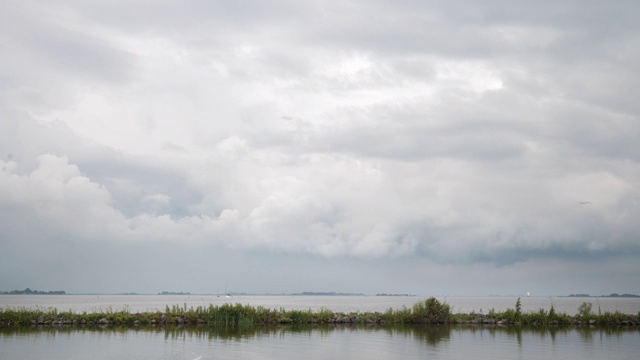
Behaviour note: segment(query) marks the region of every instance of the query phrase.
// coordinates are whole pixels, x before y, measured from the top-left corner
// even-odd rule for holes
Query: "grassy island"
[[[592,304],[585,302],[579,307],[578,314],[557,313],[552,306],[549,310],[541,309],[537,312],[522,312],[519,298],[514,308],[499,312],[492,309],[487,314],[469,313],[453,313],[450,306],[432,297],[415,304],[410,308],[390,309],[384,312],[369,312],[337,313],[327,309],[315,311],[272,309],[239,304],[229,304],[192,307],[166,306],[165,311],[132,313],[127,310],[86,313],[66,312],[53,309],[0,308],[0,328],[42,326],[198,326],[264,325],[273,324],[367,324],[372,325],[395,324],[401,325],[414,324],[473,324],[493,326],[529,326],[533,327],[592,326],[600,327],[613,326],[627,326],[638,327],[640,314],[625,314],[618,311],[614,312],[595,313],[592,309]]]

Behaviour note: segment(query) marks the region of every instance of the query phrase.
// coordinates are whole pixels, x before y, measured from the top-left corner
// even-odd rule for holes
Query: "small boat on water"
[[[531,295],[531,294],[528,290],[526,293],[527,297],[530,297]]]

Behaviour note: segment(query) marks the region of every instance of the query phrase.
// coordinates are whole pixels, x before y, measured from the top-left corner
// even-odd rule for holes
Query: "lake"
[[[329,359],[423,359],[427,358],[450,359],[487,358],[496,359],[539,359],[562,358],[597,359],[640,359],[640,331],[636,328],[618,328],[590,329],[586,327],[572,327],[565,329],[517,329],[512,327],[452,326],[319,326],[264,326],[237,328],[213,328],[209,327],[173,328],[154,327],[119,329],[115,327],[0,329],[0,359],[165,359],[169,360],[222,359]],[[425,298],[407,297],[251,296],[228,298],[212,296],[104,295],[24,296],[0,296],[0,307],[55,307],[61,310],[87,311],[128,309],[132,311],[163,310],[166,305],[196,306],[229,302],[276,308],[314,310],[325,307],[337,311],[383,311],[391,307],[411,306]],[[639,313],[640,299],[600,298],[531,298],[522,298],[523,311],[536,311],[540,308],[548,309],[552,302],[556,310],[574,314],[583,301],[592,302],[595,310]],[[514,307],[516,298],[482,297],[478,298],[438,298],[452,305],[454,312],[489,311],[492,307],[499,311]]]
[[[474,358],[497,359],[640,359],[640,332],[636,329],[601,329],[573,328],[561,330],[518,330],[498,327],[444,326],[416,326],[406,327],[328,326],[306,327],[276,326],[238,329],[193,328],[170,328],[121,329],[105,328],[78,329],[6,330],[0,331],[0,359],[97,359],[165,359],[170,360],[221,359],[329,359],[469,359]]]

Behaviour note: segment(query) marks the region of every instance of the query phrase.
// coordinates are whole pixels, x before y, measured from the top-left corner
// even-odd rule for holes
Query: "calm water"
[[[539,359],[562,358],[597,359],[640,359],[640,330],[636,328],[628,329],[604,329],[571,328],[563,330],[516,330],[512,328],[459,326],[453,327],[439,326],[389,327],[372,326],[296,327],[277,326],[238,329],[194,328],[146,328],[142,329],[86,328],[52,328],[9,330],[0,330],[0,359],[170,359],[183,360],[206,359],[328,359],[423,359],[427,358],[450,359],[488,358],[495,359]],[[125,296],[30,296],[0,295],[0,307],[56,308],[60,310],[87,311],[102,311],[126,309],[133,312],[140,311],[164,310],[166,305],[196,306],[229,302],[287,309],[314,309],[327,308],[337,311],[384,311],[389,308],[409,307],[425,298],[415,297],[360,297],[252,296],[228,298],[212,296],[159,296],[155,295]],[[536,298],[522,298],[523,311],[536,311],[541,308],[549,309],[552,303],[557,311],[575,314],[579,305],[584,301],[592,302],[595,311],[620,311],[634,314],[640,312],[640,299],[618,299]],[[499,311],[514,307],[517,298],[438,298],[453,306],[454,312],[489,311],[492,307]]]
[[[9,331],[0,331],[0,359],[165,359],[170,360],[221,359],[338,359],[472,359],[636,359],[640,359],[640,330],[594,330],[573,328],[568,330],[544,331],[527,330],[517,331],[505,328],[425,326],[417,327],[362,327],[320,327],[308,328],[280,327],[237,330],[223,329],[167,329],[119,330],[110,328],[85,330],[53,329]]]

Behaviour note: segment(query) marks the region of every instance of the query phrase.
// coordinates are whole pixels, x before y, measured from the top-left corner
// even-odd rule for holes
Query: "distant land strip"
[[[586,294],[571,294],[565,297],[582,297],[591,298],[589,297],[598,298],[640,298],[640,295],[634,294],[626,294],[628,293],[622,294],[613,293],[609,295],[590,296],[592,295]]]
[[[0,294],[9,295],[64,295],[67,293],[66,292],[62,290],[50,291],[44,291],[32,290],[29,288],[27,288],[23,290],[14,290],[6,292],[0,292]]]
[[[0,295],[67,295],[66,291],[62,290],[46,291],[33,290],[29,288],[22,290],[0,291]],[[584,293],[576,293],[578,294],[560,295],[556,297],[589,298],[640,298],[640,295],[628,293],[619,294],[617,293],[612,293],[608,295],[592,295]],[[304,291],[306,292],[282,294],[282,295],[295,296],[368,296],[367,294],[361,293],[352,293],[336,292],[332,291],[328,292],[318,292]],[[191,292],[175,291],[163,291],[154,295],[181,295],[183,296],[194,295],[215,295],[213,294],[192,294]],[[415,297],[415,294],[397,293],[378,293],[374,296],[380,296]],[[141,295],[140,293],[134,292],[127,292],[123,293],[118,293],[118,295]],[[242,292],[232,292],[231,295],[237,295],[241,296],[246,295],[253,295]],[[271,294],[252,294],[255,295],[273,295]],[[152,295],[154,294],[141,294],[144,295]]]
[[[295,293],[290,294],[288,295],[295,296],[365,296],[365,294],[361,293],[353,293],[331,292],[313,292],[305,291],[307,292]]]

